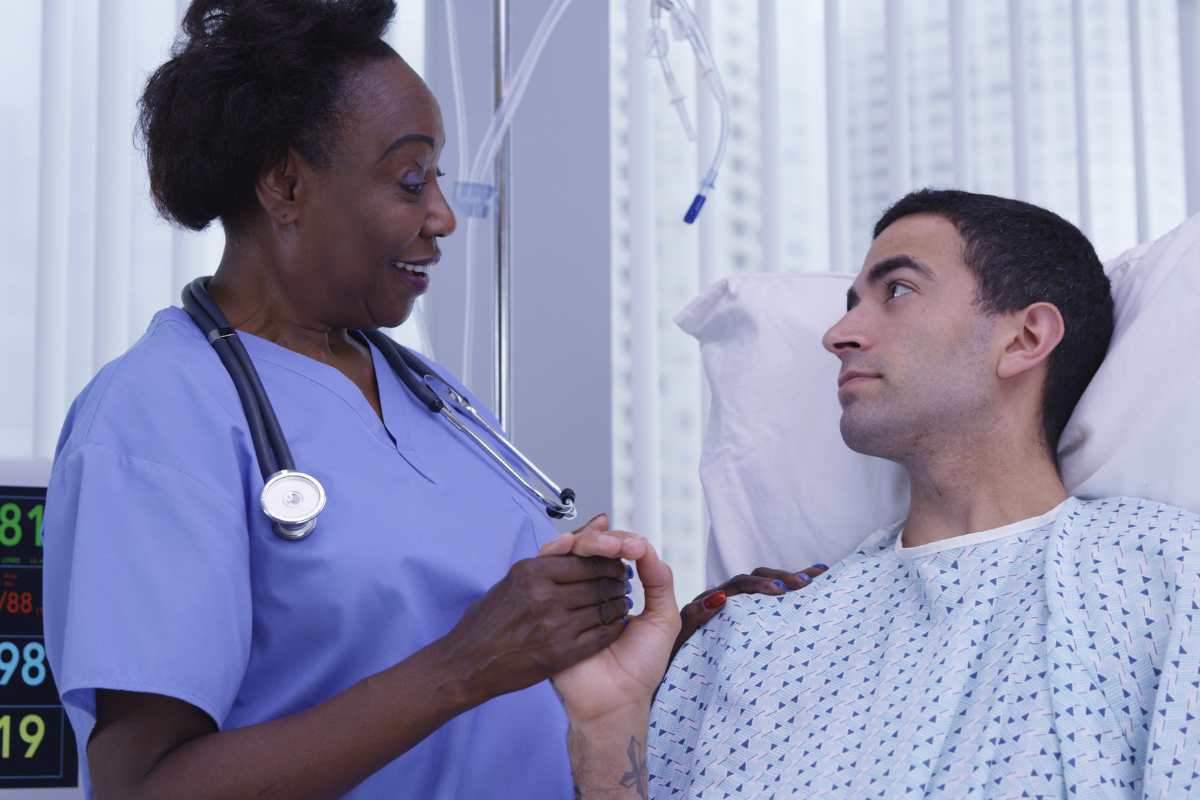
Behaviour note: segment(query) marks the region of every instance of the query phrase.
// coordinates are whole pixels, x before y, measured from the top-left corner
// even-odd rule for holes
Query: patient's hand
[[[640,718],[648,714],[650,702],[665,672],[680,625],[680,618],[675,600],[671,570],[645,539],[626,532],[608,530],[606,518],[597,518],[575,533],[563,535],[544,546],[539,555],[561,555],[598,556],[634,560],[644,590],[645,610],[637,616],[629,617],[626,629],[613,644],[599,653],[554,676],[553,683],[561,696],[574,729],[605,718]]]
[[[684,607],[681,613],[681,628],[671,653],[672,659],[692,634],[720,612],[729,597],[738,594],[758,594],[779,595],[791,590],[804,589],[814,579],[829,568],[824,565],[818,564],[796,572],[760,567],[749,574],[737,575],[719,586],[702,593]]]

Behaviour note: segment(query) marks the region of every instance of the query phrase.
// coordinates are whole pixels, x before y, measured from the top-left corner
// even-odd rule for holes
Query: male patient
[[[570,746],[579,797],[1111,798],[1200,796],[1200,516],[1143,499],[1085,500],[1068,497],[1055,463],[1056,444],[1071,412],[1105,355],[1114,324],[1109,284],[1091,245],[1076,228],[1050,212],[1021,202],[963,192],[926,190],[906,196],[882,216],[863,268],[848,294],[846,315],[824,335],[824,346],[843,362],[837,388],[843,438],[854,450],[900,462],[911,477],[911,507],[904,523],[875,533],[855,552],[799,593],[737,596],[667,663],[678,624],[669,569],[641,539],[617,532],[562,537],[547,548],[637,558],[648,607],[609,649],[555,678],[571,719]]]

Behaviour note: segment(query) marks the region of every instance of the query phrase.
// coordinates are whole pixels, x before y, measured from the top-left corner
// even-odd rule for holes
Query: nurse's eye
[[[895,281],[893,281],[886,284],[886,296],[890,300],[913,292],[913,289],[905,284]]]
[[[435,175],[440,176],[440,169],[426,170],[419,167],[413,166],[404,173],[397,184],[404,192],[414,197],[420,197],[429,181]]]
[[[415,174],[411,173],[401,180],[398,185],[407,193],[416,197],[420,197],[429,181],[421,180]],[[433,175],[437,178],[444,177],[445,173],[441,170],[435,167]]]
[[[402,190],[411,195],[418,197],[422,194],[426,185],[424,181],[412,183],[410,182],[402,181],[398,184]]]

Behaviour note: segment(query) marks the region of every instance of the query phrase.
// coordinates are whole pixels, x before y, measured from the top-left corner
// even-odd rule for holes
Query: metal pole
[[[1182,102],[1183,112],[1187,212],[1189,216],[1200,213],[1200,50],[1200,0],[1179,0],[1178,15]]]
[[[760,105],[762,205],[761,209],[763,249],[762,269],[766,272],[779,272],[782,268],[782,220],[780,176],[781,144],[779,115],[780,91],[776,0],[759,0],[759,23]],[[710,157],[711,149],[701,153],[702,158]]]
[[[1086,236],[1092,236],[1090,149],[1087,125],[1088,121],[1087,98],[1083,0],[1072,0],[1072,27],[1074,86],[1077,152],[1078,193],[1080,228]]]
[[[954,180],[956,188],[967,190],[972,188],[973,182],[970,159],[970,128],[969,63],[965,0],[950,0],[949,11],[952,98],[952,132],[954,163]]]
[[[495,313],[495,357],[494,408],[503,430],[512,436],[511,391],[511,136],[506,133],[496,161],[495,172],[497,195],[496,238],[496,264],[497,286]],[[504,99],[504,86],[509,75],[510,12],[508,0],[494,0],[494,105],[498,110]]]
[[[715,100],[705,86],[697,69],[694,89],[697,99],[696,109],[697,147],[697,173],[701,174],[710,167],[712,155],[716,148],[719,124]],[[706,290],[718,279],[717,268],[717,225],[715,221],[723,212],[722,203],[711,203],[695,225],[698,242],[697,266],[699,289]],[[694,10],[705,34],[712,42],[713,32],[713,0],[696,0]],[[631,64],[635,54],[630,52]]]
[[[1128,0],[1127,6],[1131,71],[1131,96],[1132,100],[1135,186],[1138,243],[1150,240],[1149,215],[1149,196],[1147,150],[1140,14],[1137,0]]]
[[[717,129],[719,125],[715,100],[700,79],[697,69],[695,87],[697,102],[696,108],[697,144],[697,170],[700,174],[709,167],[709,160],[717,145]],[[700,218],[696,227],[698,247],[697,260],[699,291],[706,291],[717,280],[716,232],[714,214],[720,213],[718,204],[710,204],[707,215]],[[703,32],[711,43],[713,37],[713,0],[695,0],[694,9]],[[702,367],[699,376],[699,390],[701,410],[701,419],[707,421],[711,410],[711,395]],[[701,502],[701,529],[706,535],[712,526],[706,503]]]
[[[837,272],[848,270],[846,243],[847,237],[845,229],[848,212],[846,205],[846,192],[843,182],[846,174],[844,134],[844,103],[840,5],[838,0],[825,0],[826,125],[828,211],[829,227],[829,258],[831,270]]]
[[[1029,154],[1029,131],[1027,115],[1029,85],[1028,80],[1025,4],[1023,0],[1009,0],[1008,8],[1009,22],[1010,71],[1012,104],[1013,158],[1014,196],[1020,200],[1028,200],[1030,195]]]
[[[911,189],[912,178],[907,63],[905,47],[908,38],[905,31],[905,9],[903,0],[887,0],[885,8],[886,34],[886,54],[888,69],[888,106],[892,135],[889,140],[889,168],[890,202],[897,200]]]

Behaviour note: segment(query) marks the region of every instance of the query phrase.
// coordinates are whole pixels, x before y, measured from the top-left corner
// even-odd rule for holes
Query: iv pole
[[[510,133],[506,131],[495,165],[496,205],[496,268],[497,290],[495,299],[494,364],[493,404],[502,430],[512,437],[511,380],[511,159],[512,154]],[[510,51],[509,22],[509,0],[494,0],[494,108],[499,109],[504,99],[504,88],[509,72]]]

